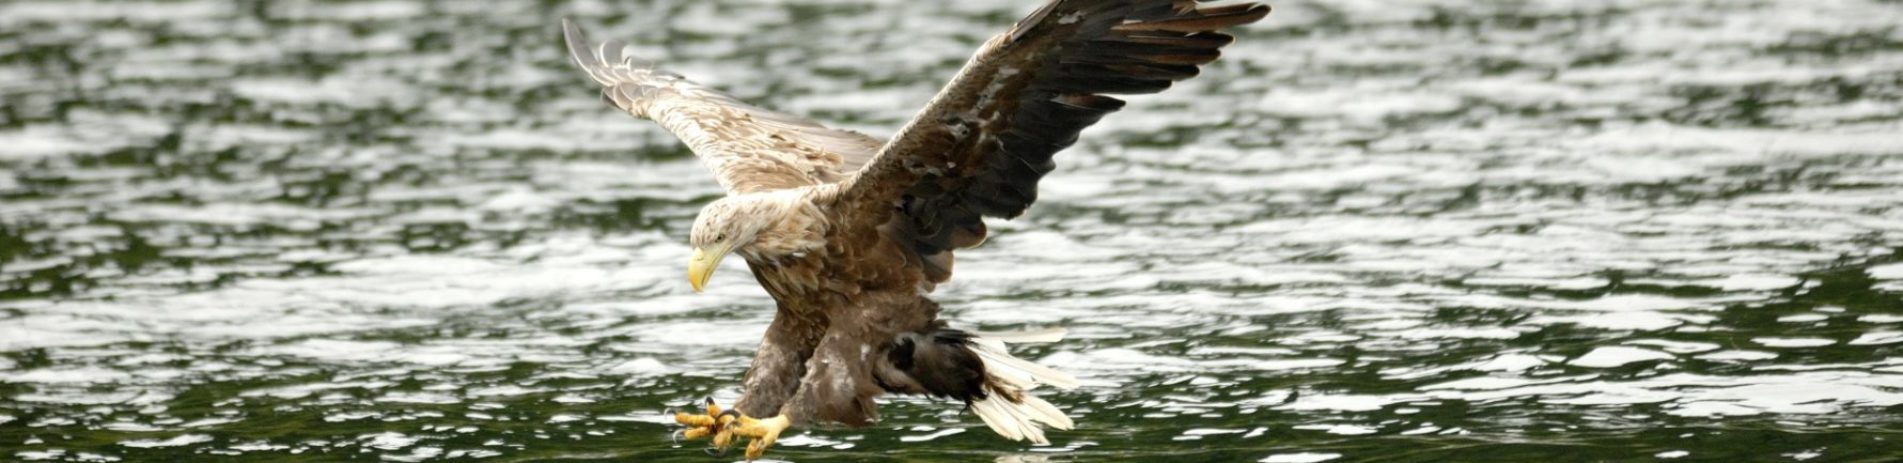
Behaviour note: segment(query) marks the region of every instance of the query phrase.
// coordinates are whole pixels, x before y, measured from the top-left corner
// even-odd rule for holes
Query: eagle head
[[[694,249],[689,263],[688,274],[689,281],[696,292],[701,292],[722,259],[734,250],[746,249],[756,241],[760,234],[778,219],[783,209],[774,198],[757,195],[738,195],[721,198],[705,206],[697,217],[690,234],[690,244]]]

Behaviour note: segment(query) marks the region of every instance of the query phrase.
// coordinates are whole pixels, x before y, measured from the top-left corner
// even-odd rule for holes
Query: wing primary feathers
[[[562,24],[566,45],[574,62],[593,80],[601,85],[602,98],[614,106],[637,117],[653,119],[683,141],[710,168],[727,191],[742,193],[800,187],[841,181],[857,172],[877,151],[884,141],[855,132],[833,129],[807,119],[758,107],[660,68],[654,62],[624,55],[625,43],[617,40],[594,43],[577,24],[564,18]]]
[[[1037,182],[1056,167],[1052,155],[1073,144],[1082,130],[1123,107],[1123,101],[1105,95],[1161,93],[1177,81],[1197,77],[1200,65],[1213,61],[1234,38],[1220,30],[1257,21],[1270,14],[1268,5],[1255,2],[1205,6],[1194,0],[1052,0],[1024,18],[1008,32],[991,40],[939,94],[863,169],[844,196],[872,206],[870,214],[888,214],[892,203],[913,231],[907,237],[918,255],[936,255],[977,241],[957,230],[971,230],[986,217],[1014,218],[1037,200]]]
[[[1155,31],[1159,30],[1188,33],[1213,30],[1251,23],[1264,18],[1270,13],[1270,7],[1265,4],[1243,3],[1192,9],[1189,14],[1158,18],[1154,20],[1141,20],[1124,23],[1113,28],[1119,31]]]
[[[624,42],[611,40],[592,45],[586,33],[569,19],[563,19],[564,37],[572,59],[588,76],[602,86],[603,99],[638,117],[649,117],[647,110],[659,93],[668,89],[673,81],[681,80],[678,75],[655,69],[651,62],[622,57],[622,51],[626,46]]]

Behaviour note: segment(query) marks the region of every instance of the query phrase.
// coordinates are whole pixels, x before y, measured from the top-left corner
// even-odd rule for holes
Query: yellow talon
[[[728,416],[726,421],[722,421],[721,408],[710,398],[706,400],[705,414],[694,414],[686,412],[679,412],[675,413],[675,419],[678,424],[689,427],[681,432],[680,437],[685,440],[692,440],[715,435],[717,443],[719,435],[727,432],[723,425],[732,418]]]
[[[714,448],[721,452],[725,452],[731,444],[735,429],[731,424],[736,420],[733,414],[724,414],[718,415],[716,429],[712,443]]]
[[[681,436],[683,440],[693,440],[709,436],[710,431],[708,428],[702,427],[697,427],[684,430]]]
[[[679,432],[683,441],[711,437],[713,447],[724,453],[738,436],[752,439],[748,446],[745,454],[748,461],[759,459],[769,447],[773,445],[781,433],[792,426],[790,419],[783,414],[771,418],[757,419],[732,411],[725,411],[711,400],[707,399],[705,415],[678,411],[675,416],[676,423],[689,428]]]
[[[722,409],[709,397],[705,402],[705,414],[694,414],[686,412],[676,412],[675,417],[677,423],[686,426],[698,428],[713,426],[716,422],[716,417],[720,415]]]
[[[677,412],[675,418],[678,424],[695,428],[702,428],[712,426],[715,422],[712,416],[708,415],[694,415],[683,412]]]
[[[732,432],[737,435],[753,438],[747,448],[745,456],[748,461],[759,459],[763,455],[767,448],[773,445],[779,435],[791,426],[790,420],[786,415],[782,414],[771,418],[757,420],[749,417],[741,416]]]

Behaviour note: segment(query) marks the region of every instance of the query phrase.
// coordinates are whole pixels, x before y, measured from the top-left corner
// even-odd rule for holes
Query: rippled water
[[[958,276],[938,292],[956,323],[988,329],[1069,326],[1074,338],[1030,353],[1079,373],[1088,386],[1052,398],[1081,419],[1047,448],[1003,442],[953,404],[893,398],[874,428],[800,428],[769,456],[800,461],[1383,461],[1580,460],[1889,461],[1903,449],[1903,5],[1893,1],[1286,1],[1197,80],[1134,102],[1066,153],[1027,217],[997,225],[987,246],[961,254]],[[718,187],[667,133],[609,110],[564,58],[555,24],[568,15],[680,71],[753,100],[882,135],[906,119],[979,42],[1030,8],[1009,0],[930,6],[896,1],[184,2],[9,1],[0,8],[0,461],[539,459],[710,462],[697,445],[670,445],[661,410],[710,395],[728,401],[772,310],[736,259],[701,297],[682,281],[686,227]]]

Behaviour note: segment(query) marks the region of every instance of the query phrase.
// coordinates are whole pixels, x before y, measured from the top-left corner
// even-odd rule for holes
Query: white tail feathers
[[[1046,343],[1061,340],[1066,331],[1059,328],[1032,332],[992,333],[975,333],[969,344],[971,349],[983,362],[987,375],[985,399],[973,402],[970,407],[989,427],[1003,437],[1013,440],[1028,440],[1037,444],[1049,444],[1039,424],[1066,431],[1074,426],[1074,422],[1060,410],[1048,402],[1031,395],[1028,391],[1040,385],[1047,385],[1066,390],[1078,387],[1079,383],[1074,376],[1028,361],[1014,357],[1007,350],[1007,343]]]
[[[970,332],[977,338],[992,340],[1010,344],[1031,343],[1051,343],[1061,341],[1068,331],[1063,328],[1050,328],[1045,330],[1009,332],[982,332],[976,331]]]

